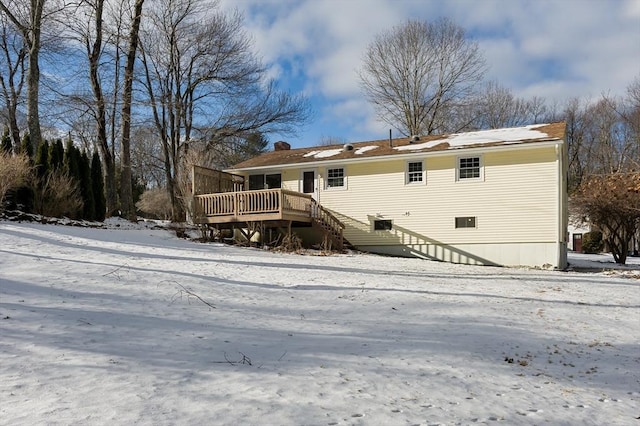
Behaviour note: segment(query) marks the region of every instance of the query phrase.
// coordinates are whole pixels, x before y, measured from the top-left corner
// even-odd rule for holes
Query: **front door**
[[[317,174],[315,170],[307,170],[302,172],[302,193],[309,194],[316,200],[318,199],[318,191],[317,178]]]

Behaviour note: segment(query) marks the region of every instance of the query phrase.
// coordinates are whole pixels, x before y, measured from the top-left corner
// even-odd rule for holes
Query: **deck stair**
[[[194,175],[198,177],[198,185],[194,184],[192,222],[218,228],[233,228],[242,230],[246,239],[250,241],[252,236],[257,232],[264,233],[265,229],[278,229],[287,228],[286,234],[291,235],[292,226],[310,225],[322,235],[321,249],[342,251],[344,247],[343,233],[345,226],[333,213],[314,200],[310,195],[279,188],[259,190],[238,191],[237,183],[223,175],[216,175],[206,170],[194,170]],[[226,189],[218,192],[217,188]]]
[[[343,234],[345,225],[339,220],[328,210],[314,200],[312,198],[311,209],[312,226],[320,230],[323,236],[322,247],[325,250],[332,250],[342,251],[344,247],[344,241]]]

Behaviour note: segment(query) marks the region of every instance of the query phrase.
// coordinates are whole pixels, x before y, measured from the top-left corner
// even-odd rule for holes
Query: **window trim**
[[[484,163],[482,155],[478,154],[479,155],[462,155],[456,157],[456,182],[473,182],[484,181]],[[466,159],[475,159],[476,157],[478,160],[478,177],[461,177],[460,173],[461,169],[461,160]]]
[[[339,167],[330,167],[332,168],[327,167],[325,170],[324,189],[327,190],[343,190],[347,189],[347,176],[346,167],[341,166]],[[329,186],[329,179],[330,181],[329,173],[332,170],[342,170],[342,186]],[[336,178],[331,178],[332,179],[338,179]]]
[[[421,160],[413,161],[415,160],[410,160],[406,162],[405,171],[405,185],[422,185],[426,184],[426,174],[425,161]],[[420,180],[412,181],[411,182],[410,178],[412,174],[416,174],[419,172],[415,171],[411,172],[409,165],[419,163],[421,164],[420,176]]]

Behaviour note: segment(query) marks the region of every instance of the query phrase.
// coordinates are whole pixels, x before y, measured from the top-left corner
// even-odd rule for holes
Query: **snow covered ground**
[[[637,263],[621,272],[584,273],[468,266],[360,254],[304,256],[180,240],[164,229],[97,229],[0,221],[0,425],[60,424],[223,425],[397,425],[465,424],[640,425],[640,267]],[[571,258],[574,264],[599,261],[589,256]]]

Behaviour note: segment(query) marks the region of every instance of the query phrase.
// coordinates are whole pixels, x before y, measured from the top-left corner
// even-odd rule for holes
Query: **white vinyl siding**
[[[346,225],[345,238],[354,245],[417,244],[425,243],[464,244],[540,242],[557,241],[557,201],[557,170],[555,150],[552,146],[537,148],[489,152],[482,155],[481,162],[484,181],[470,179],[466,185],[456,185],[458,158],[454,155],[427,158],[424,163],[428,185],[403,185],[406,181],[406,160],[350,164],[345,166],[345,172],[349,177],[349,188],[344,191],[323,191],[320,198],[322,205],[332,210]],[[468,216],[482,218],[482,226],[470,232],[461,232],[455,228],[454,218]],[[379,217],[393,220],[393,229],[385,233],[371,233],[372,221]]]

